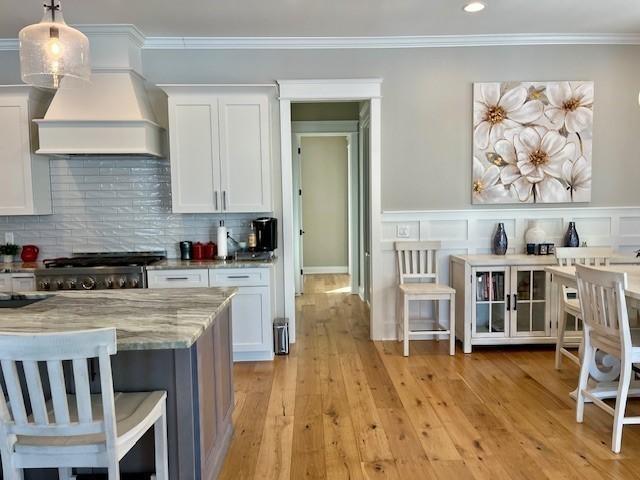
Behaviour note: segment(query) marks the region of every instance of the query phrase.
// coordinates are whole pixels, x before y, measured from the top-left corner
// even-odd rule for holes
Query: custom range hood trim
[[[91,84],[65,88],[63,84],[54,97],[43,119],[34,120],[38,127],[39,135],[39,147],[36,154],[65,155],[130,155],[163,157],[165,141],[164,128],[157,123],[146,89],[144,78],[132,70],[99,70],[92,73]]]

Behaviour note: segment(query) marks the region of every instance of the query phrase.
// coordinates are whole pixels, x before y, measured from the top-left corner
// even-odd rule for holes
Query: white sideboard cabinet
[[[466,256],[452,256],[450,260],[450,284],[456,291],[456,335],[463,343],[464,353],[470,353],[473,345],[495,345],[555,343],[557,337],[558,303],[558,292],[553,291],[544,267],[556,264],[555,256],[501,255],[468,255]],[[579,341],[579,332],[567,332],[567,340]]]

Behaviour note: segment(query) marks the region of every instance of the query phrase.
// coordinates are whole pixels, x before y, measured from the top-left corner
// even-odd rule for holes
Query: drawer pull
[[[248,275],[230,275],[226,277],[229,279],[247,279],[251,277]]]
[[[189,277],[166,277],[166,280],[171,281],[184,281],[189,280]]]

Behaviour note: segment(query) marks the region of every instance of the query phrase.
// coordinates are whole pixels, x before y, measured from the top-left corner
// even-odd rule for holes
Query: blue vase
[[[498,223],[497,230],[493,240],[493,253],[497,255],[506,255],[507,250],[508,246],[508,241],[505,229],[503,223]]]
[[[579,236],[577,231],[575,227],[575,222],[569,222],[569,226],[564,238],[564,243],[565,247],[579,247],[580,243]]]

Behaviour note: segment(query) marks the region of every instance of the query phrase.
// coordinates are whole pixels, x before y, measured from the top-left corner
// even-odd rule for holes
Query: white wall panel
[[[575,221],[581,240],[591,245],[612,245],[620,255],[628,255],[633,262],[635,250],[640,249],[640,207],[592,208],[577,208],[481,209],[415,212],[384,212],[383,217],[383,248],[384,275],[382,279],[385,319],[384,332],[386,340],[395,338],[395,295],[397,279],[393,241],[406,239],[395,237],[397,225],[419,225],[419,240],[441,240],[443,246],[438,261],[441,283],[449,283],[449,255],[491,254],[492,239],[498,222],[504,222],[509,242],[508,253],[523,253],[526,247],[524,236],[532,221],[537,221],[549,241],[561,246],[569,221]],[[443,315],[448,323],[448,312]],[[413,230],[411,239],[415,239]],[[425,308],[420,313],[424,314]]]

